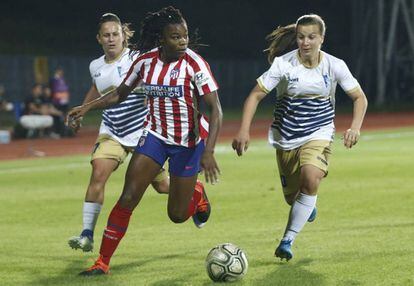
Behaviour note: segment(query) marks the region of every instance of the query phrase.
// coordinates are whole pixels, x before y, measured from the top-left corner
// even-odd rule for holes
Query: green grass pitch
[[[307,224],[293,245],[294,258],[287,263],[276,260],[273,253],[284,230],[289,209],[282,196],[273,149],[264,141],[253,141],[248,152],[241,158],[236,156],[228,143],[219,145],[216,152],[222,173],[219,184],[207,187],[212,206],[211,219],[203,229],[196,229],[191,220],[181,225],[171,224],[166,213],[166,196],[157,194],[150,188],[133,215],[128,231],[112,260],[110,276],[83,278],[76,274],[90,266],[97,256],[102,232],[109,212],[121,192],[126,163],[111,178],[106,189],[106,201],[97,226],[95,252],[86,254],[71,250],[67,245],[67,239],[81,231],[81,216],[82,202],[90,173],[89,156],[77,156],[0,162],[0,285],[212,285],[205,271],[204,260],[210,248],[220,243],[231,242],[241,247],[248,254],[249,270],[244,279],[234,285],[414,285],[413,259],[414,253],[414,177],[413,173],[414,145],[414,128],[405,128],[396,130],[379,132],[364,132],[362,139],[354,149],[348,151],[342,146],[338,135],[334,145],[329,176],[321,184],[318,200],[318,216],[315,222]]]

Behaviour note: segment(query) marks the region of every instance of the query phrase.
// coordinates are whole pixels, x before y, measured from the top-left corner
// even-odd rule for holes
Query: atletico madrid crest
[[[179,71],[181,71],[177,68],[175,68],[171,70],[170,74],[170,78],[173,79],[177,79],[179,75]]]

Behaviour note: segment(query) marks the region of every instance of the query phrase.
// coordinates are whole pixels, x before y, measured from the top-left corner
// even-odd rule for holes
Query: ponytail
[[[282,55],[286,53],[295,49],[296,45],[296,24],[292,24],[285,26],[280,26],[266,36],[266,40],[270,43],[268,48],[263,51],[268,52],[268,59],[269,63],[272,63],[275,57]]]

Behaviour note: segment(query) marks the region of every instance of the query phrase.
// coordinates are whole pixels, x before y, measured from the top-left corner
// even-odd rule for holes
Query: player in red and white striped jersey
[[[74,249],[81,249],[86,252],[93,250],[93,240],[95,227],[103,205],[106,182],[119,166],[134,149],[142,133],[143,125],[147,112],[146,97],[143,93],[143,89],[139,87],[133,90],[126,100],[121,103],[104,110],[98,137],[92,153],[91,160],[92,171],[83,206],[83,229],[80,235],[72,236],[68,242],[69,246]],[[92,79],[92,85],[85,97],[84,103],[91,101],[117,87],[123,80],[133,62],[137,58],[138,54],[133,57],[129,56],[129,39],[134,35],[127,23],[122,23],[117,15],[110,13],[105,13],[99,21],[97,39],[104,52],[102,56],[92,61],[90,65],[90,72]],[[153,188],[159,193],[168,193],[169,183],[166,172],[163,170],[152,183]],[[72,121],[70,127],[76,131],[80,127],[81,121]]]
[[[162,60],[161,56],[162,52],[160,46],[137,58],[124,80],[125,85],[134,88],[139,81],[143,81],[148,100],[149,111],[145,125],[147,130],[167,144],[178,145],[188,147],[193,147],[198,143],[199,137],[199,130],[198,123],[201,116],[198,110],[200,101],[203,95],[209,94],[216,91],[218,87],[215,81],[208,65],[203,58],[189,48],[178,51],[182,54],[177,61],[167,63]]]
[[[155,13],[148,13],[142,24],[140,48],[141,54],[134,62],[122,84],[114,91],[92,102],[73,109],[69,115],[75,120],[91,109],[123,100],[138,83],[142,81],[148,100],[149,111],[144,124],[144,133],[140,139],[128,167],[122,195],[111,212],[103,237],[99,257],[95,264],[80,274],[88,276],[108,273],[110,260],[120,241],[126,232],[132,212],[140,201],[145,191],[166,160],[169,160],[170,183],[168,203],[168,215],[173,222],[182,223],[192,216],[197,226],[201,227],[207,220],[210,214],[210,206],[203,186],[196,183],[199,170],[204,169],[206,182],[216,183],[219,171],[214,155],[214,150],[222,120],[222,113],[217,91],[218,87],[207,63],[196,53],[188,48],[188,34],[187,25],[179,10],[172,7],[166,7]],[[199,110],[200,99],[204,101],[210,110],[208,136],[205,141],[200,134],[200,120],[202,116]]]

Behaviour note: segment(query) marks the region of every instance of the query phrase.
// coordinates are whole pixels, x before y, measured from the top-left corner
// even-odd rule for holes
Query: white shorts
[[[20,118],[20,122],[23,127],[27,129],[39,129],[51,127],[53,124],[53,117],[49,115],[25,115]]]

